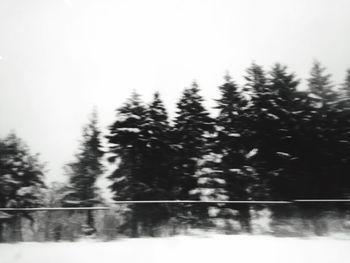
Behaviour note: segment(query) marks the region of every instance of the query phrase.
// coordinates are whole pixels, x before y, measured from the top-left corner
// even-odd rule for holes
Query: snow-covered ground
[[[262,263],[267,262],[290,263],[350,263],[350,239],[320,238],[312,238],[306,239],[235,235],[230,236],[220,235],[207,235],[202,237],[196,236],[181,236],[165,238],[154,238],[122,239],[110,242],[83,241],[72,243],[67,242],[53,243],[32,243],[0,244],[0,263],[76,263],[80,262],[87,263],[117,262],[124,263],[134,262],[171,263],[199,262],[201,263],[212,262]]]

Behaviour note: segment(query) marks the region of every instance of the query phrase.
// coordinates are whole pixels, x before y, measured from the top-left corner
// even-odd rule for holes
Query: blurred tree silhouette
[[[16,134],[12,132],[6,137],[0,140],[0,207],[36,207],[42,205],[43,189],[45,188],[44,179],[44,165],[39,162],[38,155],[32,155],[27,146]],[[7,221],[10,225],[11,230],[13,231],[12,236],[14,240],[18,241],[22,239],[21,234],[21,217],[24,217],[28,219],[33,223],[33,219],[28,213],[22,212],[1,212],[0,225],[0,241],[2,238],[2,231],[3,225],[1,221]]]
[[[95,205],[101,201],[97,191],[96,182],[97,178],[102,174],[104,170],[101,161],[104,153],[103,153],[101,144],[100,133],[98,127],[97,112],[94,110],[91,116],[90,121],[83,129],[82,139],[79,151],[75,156],[76,160],[66,165],[66,172],[69,177],[68,189],[63,198],[63,205],[68,206],[89,207]],[[88,209],[87,214],[87,219],[86,223],[89,227],[94,228],[94,220],[92,212]]]

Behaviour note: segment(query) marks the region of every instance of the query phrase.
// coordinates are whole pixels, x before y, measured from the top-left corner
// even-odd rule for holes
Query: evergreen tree
[[[69,176],[69,190],[64,198],[64,206],[71,206],[90,207],[96,204],[100,201],[97,191],[96,181],[103,172],[103,167],[101,161],[103,154],[100,138],[100,132],[98,127],[96,110],[92,114],[90,121],[83,129],[82,139],[79,151],[74,158],[77,159],[66,166],[66,170]],[[94,218],[91,210],[87,210],[87,219],[86,223],[88,227],[94,228]]]
[[[275,199],[288,199],[293,198],[296,190],[293,182],[298,179],[298,172],[296,169],[299,158],[296,148],[300,134],[300,130],[298,126],[303,115],[303,103],[304,97],[296,90],[299,83],[294,74],[286,72],[288,67],[276,64],[272,69],[269,75],[268,82],[268,88],[274,93],[267,117],[270,127],[262,133],[265,138],[264,152],[266,160],[270,163],[269,172],[271,177],[269,179],[271,197]]]
[[[142,154],[142,161],[143,183],[147,186],[148,190],[145,197],[148,200],[169,200],[173,198],[172,189],[173,191],[172,163],[173,151],[170,144],[170,126],[168,120],[168,114],[158,92],[155,93],[152,101],[148,106],[146,110],[146,121],[144,129],[146,147]],[[149,235],[154,236],[154,229],[163,222],[169,219],[170,215],[171,215],[166,204],[146,204],[139,208],[144,209],[142,213],[143,215],[144,227],[148,232]]]
[[[262,164],[261,168],[266,169],[269,192],[270,197],[274,199],[287,199],[291,198],[295,190],[292,183],[297,175],[295,169],[295,162],[298,158],[295,148],[298,136],[298,123],[302,117],[303,95],[297,91],[298,81],[293,73],[287,73],[287,67],[279,64],[275,64],[272,69],[267,80],[267,88],[270,92],[270,97],[267,103],[267,107],[263,113],[259,116],[261,120],[258,132],[258,137],[260,141],[260,145],[259,152],[256,159]]]
[[[267,126],[271,124],[267,122],[273,121],[273,115],[269,114],[269,110],[274,99],[274,93],[269,88],[267,84],[267,77],[263,68],[253,62],[250,67],[246,70],[244,90],[248,91],[251,94],[249,103],[246,114],[247,116],[245,124],[246,129],[245,139],[246,137],[246,149],[250,149],[246,156],[250,165],[259,176],[260,189],[255,191],[259,198],[268,197],[269,188],[267,183],[269,171],[262,149],[267,147],[265,141],[264,134],[269,132],[264,130]]]
[[[346,72],[345,78],[343,83],[340,85],[339,90],[337,94],[338,95],[337,100],[337,104],[338,110],[344,112],[344,113],[350,110],[350,70],[349,68]]]
[[[268,95],[268,90],[266,86],[267,81],[266,74],[264,70],[261,66],[254,63],[253,62],[247,70],[246,69],[246,74],[244,78],[246,82],[244,86],[244,90],[250,94],[252,99],[255,103],[251,106],[260,106],[257,102],[259,101],[257,95],[261,99],[264,94]]]
[[[138,94],[133,92],[130,99],[120,108],[117,111],[117,119],[110,128],[110,135],[107,137],[110,144],[110,161],[116,163],[117,167],[108,178],[113,182],[110,187],[114,195],[114,200],[147,200],[152,199],[153,189],[148,176],[147,177],[144,170],[146,163],[146,155],[149,137],[147,125],[147,108],[143,104]],[[135,204],[137,205],[129,205],[129,214],[130,220],[126,223],[126,227],[131,227],[131,236],[138,236],[139,225],[144,222],[145,215],[146,211],[144,206]]]
[[[333,112],[329,118],[328,124],[330,121],[333,125],[330,133],[333,135],[330,139],[329,144],[334,154],[334,166],[333,172],[335,173],[335,177],[328,176],[333,179],[333,188],[337,189],[333,195],[339,198],[348,198],[350,195],[350,180],[348,174],[350,166],[350,91],[350,70],[347,70],[344,82],[341,85],[331,111]]]
[[[147,142],[145,154],[145,165],[144,169],[145,175],[148,179],[147,183],[153,190],[148,199],[154,199],[167,200],[173,198],[171,191],[173,186],[172,183],[170,164],[172,160],[172,150],[170,146],[170,125],[168,121],[168,115],[164,105],[160,97],[159,93],[155,93],[153,100],[147,108],[147,113],[145,128],[145,141]]]
[[[230,77],[225,77],[226,82],[220,87],[221,97],[217,102],[217,109],[219,109],[219,114],[217,118],[217,135],[215,147],[215,151],[219,153],[222,157],[220,168],[225,179],[226,183],[226,190],[230,200],[251,200],[257,197],[258,193],[257,188],[257,179],[255,170],[251,165],[249,158],[249,153],[254,149],[250,139],[252,135],[249,110],[249,101],[244,97],[244,93]],[[251,232],[249,206],[245,205],[234,206],[239,213],[240,222],[243,230]]]
[[[303,166],[305,160],[302,155],[304,148],[311,146],[304,144],[306,128],[303,125],[309,121],[307,98],[304,93],[298,91],[297,88],[299,82],[293,73],[289,73],[287,67],[280,64],[275,64],[267,76],[258,78],[250,77],[248,80],[249,86],[253,87],[253,91],[252,104],[250,108],[251,114],[250,119],[254,121],[251,126],[252,132],[252,143],[256,153],[251,160],[255,171],[259,176],[259,188],[266,198],[274,200],[286,200],[300,197],[301,190],[299,185],[305,177],[307,166]],[[288,215],[293,217],[293,211],[291,207],[277,206],[272,206],[268,208],[273,211],[273,217],[277,223]],[[254,65],[254,70],[260,74],[257,76],[263,76],[262,70],[258,70]]]
[[[174,152],[173,165],[174,187],[173,191],[175,199],[182,200],[197,200],[201,197],[198,194],[197,173],[200,168],[199,164],[206,152],[207,148],[206,146],[211,135],[214,130],[214,122],[203,105],[203,98],[200,96],[198,84],[194,82],[191,87],[185,89],[177,105],[177,115],[174,121],[174,125],[172,141]],[[178,218],[197,225],[203,223],[205,214],[207,210],[205,207],[198,205],[192,205],[188,204],[179,206],[180,210],[177,213]]]
[[[346,75],[344,81],[342,85],[342,89],[344,92],[346,97],[349,98],[350,98],[350,69],[349,68],[346,72]]]
[[[17,137],[14,133],[10,133],[6,138],[0,140],[0,207],[36,207],[42,205],[42,194],[45,187],[44,180],[44,165],[39,160],[38,155],[34,155],[30,153],[29,149],[21,139]],[[33,222],[34,219],[27,212],[12,212],[7,213],[1,212],[1,219],[8,220],[11,226],[13,238],[17,241],[21,241],[21,222],[20,218],[24,217]],[[0,221],[0,242],[2,239],[2,224]]]
[[[342,134],[339,96],[333,89],[331,79],[331,75],[326,73],[326,69],[316,60],[311,69],[308,80],[307,103],[305,104],[303,117],[298,124],[300,136],[296,148],[298,151],[298,159],[295,164],[296,170],[299,174],[298,179],[295,183],[296,193],[296,198],[309,199],[324,199],[341,198],[341,171],[343,166],[341,163],[342,157],[345,151],[340,139]],[[304,204],[299,206],[304,217],[312,220],[313,227],[316,234],[323,234],[325,230],[324,225],[320,223],[319,216],[320,210],[317,204]]]
[[[350,198],[350,177],[348,176],[348,172],[350,168],[350,69],[347,69],[345,79],[341,86],[340,95],[337,107],[339,119],[337,130],[339,135],[337,139],[339,147],[338,152],[340,153],[339,160],[341,164],[339,171],[341,179],[340,181],[342,196],[344,198]]]
[[[331,75],[325,73],[325,69],[317,60],[312,67],[308,81],[308,85],[310,93],[310,112],[308,120],[305,124],[309,129],[305,136],[304,145],[308,145],[309,149],[304,149],[302,156],[306,162],[303,167],[308,167],[308,171],[305,177],[304,186],[303,196],[309,198],[339,198],[338,190],[339,186],[337,183],[339,180],[338,175],[339,155],[337,149],[340,145],[338,140],[340,119],[339,118],[339,112],[337,108],[337,94],[332,88],[331,80],[330,79]]]
[[[109,160],[119,165],[109,177],[112,182],[111,189],[114,195],[114,200],[146,200],[147,196],[144,195],[149,191],[148,186],[143,183],[143,173],[142,168],[144,164],[143,155],[145,151],[147,143],[146,128],[147,110],[141,101],[139,95],[135,92],[133,92],[130,99],[120,108],[117,111],[117,119],[110,128],[110,135],[107,137],[110,144],[110,152],[111,156]]]
[[[209,114],[203,105],[203,99],[199,94],[199,86],[194,82],[191,87],[185,89],[181,98],[177,105],[177,115],[174,122],[174,142],[176,150],[175,165],[176,180],[175,193],[175,199],[185,200],[193,198],[192,197],[191,191],[197,188],[197,180],[194,175],[197,171],[198,162],[203,156],[205,154],[204,149],[210,135],[214,130],[214,123]]]
[[[310,76],[307,81],[308,81],[308,86],[309,90],[312,94],[317,96],[315,98],[319,100],[320,104],[320,107],[325,106],[333,101],[334,101],[335,97],[336,94],[332,88],[333,86],[330,79],[331,75],[325,73],[326,69],[327,68],[323,67],[319,61],[314,61],[312,68],[310,72]]]
[[[38,206],[42,203],[38,195],[41,189],[45,188],[44,179],[44,165],[39,162],[38,155],[32,155],[23,141],[14,133],[10,133],[5,139],[0,140],[0,162],[1,166],[0,175],[0,183],[1,187],[0,196],[1,207],[33,207]]]

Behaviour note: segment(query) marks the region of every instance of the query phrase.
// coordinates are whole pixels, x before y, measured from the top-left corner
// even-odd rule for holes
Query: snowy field
[[[82,262],[86,263],[119,262],[127,263],[131,262],[170,263],[198,262],[202,263],[211,262],[230,262],[279,263],[310,263],[314,262],[321,263],[350,263],[350,240],[331,238],[310,238],[306,239],[294,238],[284,238],[234,235],[230,236],[220,235],[207,235],[202,237],[196,236],[181,236],[165,238],[151,238],[125,239],[109,242],[99,242],[86,240],[73,243],[66,242],[54,243],[32,243],[0,244],[0,263],[73,263]]]

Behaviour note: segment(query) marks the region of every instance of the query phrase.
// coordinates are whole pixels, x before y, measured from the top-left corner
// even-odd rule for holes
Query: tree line
[[[95,113],[83,131],[80,148],[74,160],[65,167],[70,179],[61,201],[64,206],[92,206],[101,201],[95,184],[98,177],[105,171],[102,160],[105,155],[115,168],[108,176],[114,200],[214,200],[218,201],[233,200],[272,200],[348,198],[350,194],[350,178],[348,174],[350,164],[350,69],[346,73],[344,81],[341,85],[332,85],[331,74],[316,60],[312,66],[305,91],[299,88],[300,80],[284,65],[277,63],[268,71],[253,62],[245,72],[243,85],[239,85],[228,74],[219,88],[220,96],[216,101],[216,115],[212,116],[203,104],[204,99],[196,82],[184,90],[178,102],[175,118],[169,120],[168,113],[158,92],[149,104],[144,103],[136,92],[116,111],[116,119],[109,127],[106,137],[108,146],[104,151]],[[12,205],[8,200],[19,200],[15,205],[26,206],[36,199],[31,195],[19,195],[21,189],[29,186],[42,187],[42,170],[36,159],[19,146],[14,134],[0,141],[1,182],[0,203],[2,207]],[[180,219],[189,222],[198,222],[210,208],[184,204],[176,211],[169,211],[166,205],[157,204],[144,206],[130,205],[128,211],[130,218],[129,223],[136,232],[140,225],[153,225],[170,218]],[[243,228],[249,231],[250,209],[247,205],[236,207]],[[216,205],[216,215],[227,213],[224,205]],[[88,213],[86,223],[93,226],[93,216]]]

